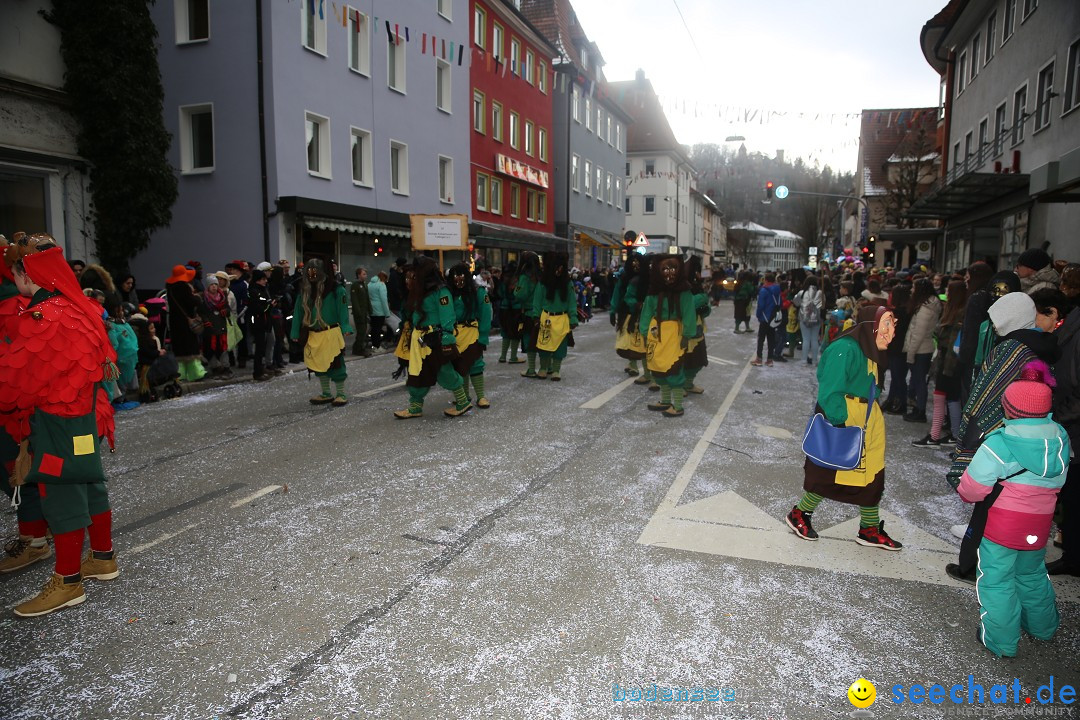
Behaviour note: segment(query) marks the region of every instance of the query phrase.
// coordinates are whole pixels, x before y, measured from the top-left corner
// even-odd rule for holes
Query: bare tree
[[[886,162],[886,178],[885,193],[876,204],[874,219],[876,225],[894,228],[907,228],[918,227],[917,223],[903,214],[919,199],[925,195],[938,176],[937,164],[939,159],[935,146],[935,140],[925,128],[919,127],[905,135]]]

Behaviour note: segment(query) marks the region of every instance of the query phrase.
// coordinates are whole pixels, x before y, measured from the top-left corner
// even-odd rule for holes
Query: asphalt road
[[[724,303],[709,324],[710,365],[698,376],[706,394],[689,398],[683,419],[665,419],[643,407],[653,395],[626,380],[605,315],[580,328],[560,383],[519,378],[522,366],[490,363],[486,382],[493,407],[454,420],[441,416],[450,394],[434,388],[422,419],[397,422],[390,413],[406,406],[389,355],[349,362],[351,404],[338,409],[308,405],[318,386],[299,372],[258,386],[245,382],[139,408],[118,417],[118,451],[107,460],[121,578],[87,584],[87,603],[43,618],[24,620],[0,614],[0,718],[270,718],[538,718],[713,717],[765,720],[847,717],[855,710],[845,693],[860,676],[877,685],[876,718],[933,718],[968,710],[970,718],[1019,717],[1032,708],[1080,718],[1076,705],[1026,705],[1043,684],[1080,686],[1080,581],[1055,578],[1063,626],[1051,643],[1022,639],[1018,658],[998,660],[975,643],[978,609],[974,588],[954,583],[942,572],[958,546],[947,527],[967,519],[965,507],[943,481],[946,453],[908,445],[927,430],[890,416],[883,518],[905,549],[895,554],[855,545],[856,508],[825,502],[814,517],[823,541],[806,544],[787,531],[782,519],[802,490],[800,435],[813,403],[815,371],[799,360],[771,368],[750,368],[754,336],[731,334],[731,305]],[[1019,681],[1019,706],[893,703],[893,686],[970,683],[986,687]],[[0,580],[0,606],[8,608],[38,591],[52,569],[43,563]]]

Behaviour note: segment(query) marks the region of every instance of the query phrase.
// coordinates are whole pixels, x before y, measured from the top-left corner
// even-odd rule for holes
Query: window
[[[644,214],[655,214],[655,196],[644,196]]]
[[[509,117],[510,144],[512,148],[519,149],[520,143],[520,136],[519,117],[516,112],[511,111]]]
[[[979,61],[981,50],[981,35],[977,32],[972,40],[971,51],[971,60],[969,80],[973,80],[977,76],[980,65]]]
[[[598,139],[602,141],[606,140],[606,129],[603,120],[603,111],[599,104],[597,106],[597,133]]]
[[[985,159],[984,152],[989,143],[989,118],[985,116],[979,124],[978,133],[978,152],[981,158]]]
[[[628,161],[625,164],[625,175],[626,177],[630,177],[631,173],[631,163],[632,162]]]
[[[954,170],[959,167],[961,163],[960,152],[960,142],[958,141],[954,144],[953,153],[953,166]]]
[[[1023,11],[1023,20],[1026,20],[1030,14],[1036,10],[1038,6],[1038,0],[1024,0]]]
[[[646,159],[644,162],[644,169],[646,177],[652,177],[655,173],[655,159]]]
[[[537,195],[537,211],[536,215],[538,223],[546,223],[547,215],[547,197],[546,193],[540,192]]]
[[[585,194],[588,198],[592,196],[592,164],[590,160],[586,159],[584,163],[584,184]]]
[[[606,118],[606,133],[605,138],[609,145],[613,145],[612,120],[610,113]]]
[[[492,105],[491,134],[493,139],[502,143],[503,137],[503,106],[499,103],[493,100]]]
[[[437,108],[447,113],[451,112],[451,66],[449,62],[441,59],[436,59],[436,94]]]
[[[572,88],[571,99],[571,115],[575,122],[581,123],[580,117],[579,102],[580,98],[579,91],[576,85]]]
[[[614,200],[613,195],[614,190],[613,175],[610,171],[606,173],[605,194],[605,199],[608,205],[612,205]]]
[[[959,56],[957,68],[957,93],[958,95],[966,89],[967,79],[967,52],[963,51]]]
[[[994,156],[998,156],[1002,154],[1007,130],[1007,107],[1006,103],[1002,103],[995,111],[994,128],[995,128],[994,143]]]
[[[1022,142],[1024,138],[1024,125],[1028,116],[1026,111],[1027,95],[1027,88],[1026,83],[1021,89],[1017,90],[1014,96],[1012,139],[1012,145],[1016,145]]]
[[[302,40],[304,47],[320,54],[326,55],[327,26],[325,14],[320,19],[315,4],[308,2],[300,2]]]
[[[473,38],[475,44],[481,48],[486,48],[485,39],[486,41],[486,13],[480,5],[475,5],[474,17]]]
[[[534,130],[534,125],[532,121],[526,120],[524,124],[524,145],[525,153],[530,156],[534,155],[534,146],[533,142]]]
[[[520,57],[520,42],[516,39],[511,39],[510,46],[510,52],[511,72],[512,72],[520,76],[522,72]]]
[[[524,73],[524,79],[530,84],[534,84],[534,76],[535,56],[533,52],[527,49],[525,54]]]
[[[391,189],[393,193],[407,195],[409,191],[408,145],[391,140],[390,147]]]
[[[502,26],[494,22],[492,24],[492,39],[491,52],[496,59],[500,59],[504,57],[504,30]]]
[[[370,132],[355,127],[350,129],[352,177],[354,183],[360,185],[371,187],[373,181],[372,158],[371,147],[372,137]]]
[[[615,178],[615,189],[614,193],[615,197],[615,205],[622,205],[622,178]]]
[[[176,39],[177,44],[205,41],[209,39],[209,0],[175,0],[175,17]]]
[[[541,61],[538,66],[537,79],[537,85],[540,91],[545,94],[547,93],[547,67],[545,63]]]
[[[615,146],[617,150],[622,150],[621,127],[621,123],[616,122],[615,127],[616,137]]]
[[[511,182],[510,195],[510,214],[512,218],[520,218],[520,185]]]
[[[488,203],[489,199],[489,176],[483,173],[476,173],[476,200],[475,205],[477,210],[484,211],[488,211],[489,207]]]
[[[986,31],[985,35],[986,39],[985,49],[984,64],[988,63],[994,57],[995,49],[995,43],[997,20],[997,14],[994,10],[990,14],[987,20]]]
[[[501,215],[503,213],[502,190],[502,180],[493,176],[490,180],[490,200],[489,204],[490,212]]]
[[[547,140],[547,133],[545,128],[538,128],[537,144],[538,156],[541,161],[548,161]]]
[[[1016,0],[1005,0],[1005,5],[1004,9],[1002,33],[1002,45],[1013,35],[1015,27],[1015,22]]]
[[[628,196],[624,198],[624,210],[625,214],[631,214],[631,198]]]
[[[180,138],[181,168],[182,173],[204,173],[213,171],[215,163],[214,147],[213,108],[209,103],[204,105],[183,106],[179,107],[181,134]]]
[[[1070,46],[1068,56],[1068,62],[1065,88],[1064,111],[1067,112],[1080,105],[1080,39]]]
[[[582,69],[588,69],[589,65],[589,55],[587,49],[581,49],[580,56],[582,65]]]
[[[388,85],[391,89],[399,92],[403,94],[406,92],[406,50],[404,44],[389,42],[387,44],[387,61]]]
[[[968,168],[973,154],[973,144],[974,140],[973,131],[968,131],[965,136],[964,147],[964,163],[966,168]]]
[[[530,188],[527,189],[526,212],[526,219],[530,221],[535,221],[537,218],[537,190]]]
[[[604,173],[602,167],[596,165],[595,172],[595,196],[599,202],[603,202],[603,177]]]
[[[1054,96],[1053,92],[1054,76],[1054,62],[1052,61],[1039,72],[1038,79],[1034,126],[1034,133],[1046,128],[1050,124],[1051,114],[1051,103]]]
[[[585,124],[587,130],[592,131],[592,111],[591,98],[587,96],[584,99]]]
[[[354,71],[366,76],[370,76],[370,28],[368,16],[352,8],[346,8],[348,19],[348,48],[349,68]]]
[[[305,113],[307,156],[307,167],[309,174],[327,178],[331,178],[329,119],[312,113]]]
[[[441,202],[452,204],[453,200],[453,158],[440,155],[438,160],[439,164],[439,197]]]
[[[452,8],[453,0],[437,0],[437,13],[448,20],[452,20]]]
[[[486,131],[484,129],[485,111],[485,98],[482,92],[474,90],[473,105],[473,126],[475,131],[482,134]]]
[[[571,174],[572,190],[575,192],[580,192],[580,171],[579,167],[580,159],[579,155],[573,153],[571,160]]]

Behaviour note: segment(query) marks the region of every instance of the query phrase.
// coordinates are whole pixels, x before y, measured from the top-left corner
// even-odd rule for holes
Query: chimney
[[[645,79],[645,74],[643,69],[638,69],[635,76],[636,82],[640,84],[644,83]]]

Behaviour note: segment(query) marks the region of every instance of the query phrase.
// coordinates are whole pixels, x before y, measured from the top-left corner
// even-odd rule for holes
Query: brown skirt
[[[519,327],[523,312],[519,309],[504,309],[499,311],[499,319],[502,336],[508,339],[515,340],[519,339],[521,335]]]
[[[440,369],[448,362],[452,363],[457,355],[456,346],[451,346],[453,349],[450,355],[445,355],[442,351],[441,343],[442,339],[442,331],[440,329],[434,332],[427,333],[423,336],[425,342],[433,351],[423,359],[419,375],[407,375],[406,387],[430,388],[436,384]]]
[[[885,434],[884,419],[879,407],[875,402],[867,421],[867,400],[846,396],[848,415],[845,426],[860,426],[867,423],[864,439],[863,455],[859,467],[850,471],[840,471],[821,467],[806,459],[804,463],[804,490],[820,495],[831,500],[861,506],[879,506],[884,488],[884,476]],[[821,412],[821,408],[817,407],[815,412]]]

